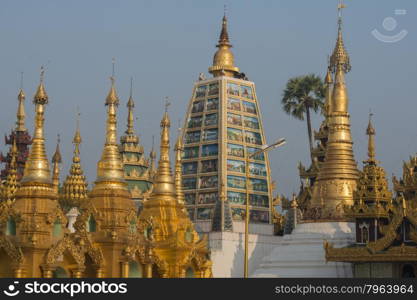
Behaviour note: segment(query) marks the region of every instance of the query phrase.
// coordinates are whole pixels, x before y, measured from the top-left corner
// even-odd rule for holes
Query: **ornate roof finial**
[[[330,61],[330,56],[328,56],[328,62],[327,73],[325,78],[326,88],[325,100],[324,109],[325,116],[327,119],[330,114],[332,109],[331,106],[332,88],[333,80],[331,72]]]
[[[152,147],[150,153],[150,161],[151,159],[150,165],[150,169],[152,177],[153,177],[156,172],[156,152],[154,148],[155,144],[155,137],[153,134],[152,139]]]
[[[229,76],[233,76],[234,74],[239,72],[239,68],[234,66],[234,56],[230,49],[232,46],[229,39],[227,24],[226,9],[222,21],[222,27],[220,35],[218,44],[215,46],[219,48],[214,56],[213,62],[213,66],[209,67],[209,72],[216,76],[220,76],[224,75]]]
[[[34,103],[37,104],[47,104],[48,102],[48,96],[45,90],[44,83],[44,75],[45,71],[44,66],[41,66],[40,77],[40,83],[37,89],[37,91],[34,97]]]
[[[57,141],[56,150],[53,156],[52,161],[57,163],[61,163],[62,161],[62,156],[60,152],[60,146],[61,138],[60,140],[60,135],[58,132],[57,137]]]
[[[331,68],[330,57],[328,54],[327,59],[327,65],[328,63],[327,71],[325,79],[325,83],[328,85],[329,85],[333,83]]]
[[[130,94],[129,99],[127,104],[128,110],[127,129],[125,132],[127,135],[134,135],[134,120],[133,109],[135,106],[132,94],[133,94],[132,89],[133,91],[133,79],[131,76],[130,90]]]
[[[170,127],[170,121],[168,115],[168,108],[171,104],[167,95],[165,98],[165,111],[164,116],[161,121],[161,128],[162,126],[166,127]]]
[[[177,141],[175,147],[176,154],[175,169],[175,184],[177,199],[179,204],[181,205],[185,205],[185,197],[182,185],[182,155],[183,151],[182,134],[182,129],[180,125],[181,120],[179,120],[178,132],[178,136]]]
[[[110,78],[111,83],[111,87],[107,97],[106,100],[106,105],[113,104],[114,104],[117,106],[119,103],[119,101],[115,87],[115,60],[113,57],[112,62],[112,75]]]
[[[376,163],[375,156],[375,140],[374,135],[375,137],[376,132],[372,124],[372,119],[373,113],[370,112],[369,115],[369,119],[368,126],[366,132],[366,133],[368,136],[368,158],[367,162],[370,163]]]
[[[17,98],[18,98],[19,105],[18,103],[17,117],[16,126],[16,131],[27,131],[26,127],[25,126],[25,108],[24,106],[25,94],[23,90],[23,72],[21,72],[21,81],[19,93]]]
[[[80,145],[82,141],[80,133],[80,118],[81,114],[78,106],[77,108],[76,125],[76,131],[73,139],[73,143],[75,146],[75,150],[79,155],[79,145]]]
[[[337,72],[338,67],[345,73],[350,72],[351,68],[349,56],[344,46],[342,32],[342,9],[346,7],[341,0],[338,6],[338,35],[335,47],[332,55],[330,59],[331,67],[333,72]]]
[[[55,188],[56,192],[58,192],[59,187],[60,167],[59,165],[62,163],[62,156],[60,152],[60,134],[57,134],[57,143],[56,150],[52,158],[53,166],[52,183]]]
[[[43,84],[44,78],[44,68],[42,65],[40,76],[40,83],[39,85],[33,101],[35,105],[35,122],[34,136],[32,142],[31,150],[25,165],[25,169],[23,177],[21,181],[22,184],[37,183],[43,183],[51,184],[50,168],[45,149],[44,128],[44,118],[45,106],[48,102],[48,97]]]

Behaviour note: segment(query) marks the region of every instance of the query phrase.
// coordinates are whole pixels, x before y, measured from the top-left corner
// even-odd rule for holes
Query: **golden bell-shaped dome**
[[[232,76],[236,73],[239,72],[239,68],[234,66],[234,55],[230,49],[232,46],[230,43],[227,28],[227,19],[224,15],[222,23],[222,29],[220,35],[219,42],[217,46],[219,48],[214,55],[213,64],[214,65],[209,68],[209,72],[216,76],[221,76],[223,75],[228,76]]]

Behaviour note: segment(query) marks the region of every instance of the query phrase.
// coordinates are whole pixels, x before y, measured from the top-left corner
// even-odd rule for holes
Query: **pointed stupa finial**
[[[57,137],[57,143],[55,152],[52,158],[53,166],[52,179],[52,183],[56,191],[57,193],[59,188],[60,174],[60,165],[62,162],[62,156],[60,150],[60,134],[58,134]]]
[[[226,10],[222,20],[222,28],[221,30],[218,44],[216,46],[218,49],[215,54],[213,60],[213,65],[209,68],[209,72],[215,76],[232,76],[239,72],[239,68],[234,65],[234,55],[230,49],[232,46],[229,39],[228,29],[227,25],[228,25],[227,21]]]
[[[335,47],[330,59],[330,64],[333,72],[337,72],[338,68],[345,73],[349,72],[351,68],[349,56],[344,46],[342,32],[342,9],[346,8],[346,6],[343,2],[343,0],[340,0],[338,7],[338,34]]]
[[[332,84],[333,82],[332,74],[331,69],[330,57],[328,54],[327,59],[328,66],[327,68],[327,72],[325,78],[325,83],[328,85]]]
[[[367,162],[370,163],[374,163],[376,162],[375,157],[376,157],[375,152],[375,136],[376,132],[374,128],[372,122],[372,118],[373,114],[371,111],[369,114],[369,120],[367,128],[366,133],[368,136],[368,158]]]
[[[179,204],[181,205],[185,205],[185,197],[182,185],[182,155],[183,151],[182,132],[182,128],[180,127],[180,123],[181,121],[179,119],[178,134],[177,141],[175,147],[176,156],[175,167],[175,184],[177,199]]]
[[[161,129],[160,152],[160,156],[157,170],[154,178],[154,182],[152,195],[149,201],[152,201],[152,199],[157,199],[163,195],[166,200],[171,200],[176,201],[176,193],[174,181],[172,174],[169,155],[170,147],[170,139],[169,135],[170,125],[170,121],[169,116],[166,110],[160,124]],[[167,105],[166,108],[167,111]]]
[[[40,77],[40,82],[35,95],[34,98],[34,103],[37,104],[47,104],[48,102],[48,96],[45,89],[44,84],[44,78],[45,70],[44,66],[41,66]]]
[[[16,127],[16,131],[27,131],[26,127],[25,126],[25,115],[26,117],[24,103],[26,97],[24,92],[23,89],[23,72],[21,72],[21,81],[19,93],[17,98],[19,103],[18,106],[17,114]]]
[[[60,144],[61,140],[60,138],[60,134],[57,134],[57,143],[55,152],[52,159],[52,162],[57,163],[61,163],[62,161],[62,156],[60,150]]]
[[[76,130],[73,139],[73,143],[75,146],[76,150],[78,153],[79,155],[79,150],[78,148],[82,141],[82,140],[80,132],[80,117],[81,115],[79,107],[77,107],[76,125]]]
[[[330,114],[332,109],[331,106],[332,102],[331,99],[332,95],[333,81],[331,69],[330,64],[330,56],[328,56],[328,63],[327,72],[325,77],[326,91],[325,95],[324,114],[327,119]]]
[[[330,58],[330,66],[331,70],[335,73],[334,84],[331,103],[331,112],[338,112],[347,113],[349,100],[348,99],[347,89],[345,83],[345,73],[349,72],[351,68],[350,61],[348,54],[344,47],[342,33],[342,9],[346,7],[341,0],[338,6],[338,34],[335,47],[333,52]]]
[[[116,106],[119,104],[119,100],[117,94],[115,86],[115,58],[113,58],[112,61],[112,76],[110,77],[111,83],[111,87],[109,91],[108,95],[106,99],[106,105],[115,104]]]
[[[128,135],[134,135],[134,119],[133,110],[135,106],[133,98],[133,79],[131,76],[130,89],[130,94],[129,99],[127,104],[128,110],[127,126],[127,130],[124,132]]]

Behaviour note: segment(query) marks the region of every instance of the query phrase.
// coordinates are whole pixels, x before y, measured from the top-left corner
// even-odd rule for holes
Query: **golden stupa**
[[[113,76],[111,87],[105,103],[107,107],[106,136],[102,155],[97,167],[97,178],[91,191],[87,189],[88,185],[81,166],[80,149],[81,137],[78,121],[73,141],[75,149],[69,174],[61,187],[59,183],[59,165],[62,159],[58,143],[53,159],[54,168],[51,174],[45,149],[44,126],[44,111],[49,99],[44,86],[42,69],[40,84],[34,97],[35,111],[35,134],[22,181],[18,182],[16,160],[18,152],[15,140],[11,150],[11,163],[6,181],[1,185],[0,202],[0,277],[73,277],[77,278],[86,277],[211,277],[211,262],[206,238],[200,238],[185,210],[181,182],[177,171],[176,186],[170,170],[169,151],[169,118],[166,112],[161,123],[161,158],[155,177],[155,188],[139,217],[131,194],[128,190],[117,138],[117,108],[119,103]],[[24,129],[24,108],[20,100],[16,126]],[[177,170],[180,163],[181,145],[177,145]],[[134,118],[130,113],[129,122]]]

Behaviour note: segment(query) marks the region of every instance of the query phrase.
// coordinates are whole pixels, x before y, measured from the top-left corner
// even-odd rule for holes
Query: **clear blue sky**
[[[4,0],[0,4],[0,93],[1,97],[0,134],[8,134],[14,125],[20,74],[24,70],[24,87],[27,95],[26,108],[28,116],[27,125],[33,133],[33,107],[31,100],[37,86],[40,66],[47,63],[46,86],[51,101],[46,114],[46,134],[48,155],[52,156],[58,131],[62,135],[63,175],[67,174],[72,155],[72,139],[77,105],[82,109],[81,128],[83,138],[82,161],[90,183],[95,179],[97,162],[100,156],[104,139],[105,113],[104,101],[108,91],[112,57],[116,58],[117,87],[121,102],[119,113],[119,132],[124,131],[127,112],[125,105],[129,94],[130,76],[134,78],[134,95],[138,120],[136,129],[147,152],[151,149],[152,135],[159,137],[159,123],[163,110],[163,96],[171,96],[173,104],[170,109],[172,122],[175,128],[179,118],[184,118],[193,83],[201,72],[206,72],[211,63],[219,33],[224,3],[228,6],[229,32],[234,49],[236,63],[256,84],[267,137],[271,141],[278,137],[285,137],[288,144],[271,154],[273,179],[277,181],[277,190],[287,195],[299,189],[298,161],[309,162],[305,123],[293,119],[282,112],[280,102],[281,94],[287,80],[293,76],[310,73],[325,74],[327,56],[333,49],[336,36],[337,0],[201,1],[109,1],[105,0],[73,1],[44,0],[40,1]],[[417,151],[416,84],[417,72],[416,1],[347,0],[344,15],[344,35],[346,47],[351,57],[352,70],[347,76],[355,156],[360,168],[366,156],[366,128],[369,109],[375,113],[374,121],[377,132],[377,155],[390,178],[392,173],[401,174],[402,162]],[[383,43],[371,35],[372,29],[378,29],[382,34],[393,35],[405,29],[409,34],[398,43]],[[396,30],[386,31],[381,23],[387,17],[393,17],[398,22]],[[395,15],[395,9],[406,9],[406,15]],[[322,119],[316,117],[313,124],[317,127]],[[0,145],[2,152],[7,149]]]

